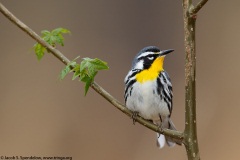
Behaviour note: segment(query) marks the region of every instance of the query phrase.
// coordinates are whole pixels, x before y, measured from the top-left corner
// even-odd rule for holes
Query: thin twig
[[[209,1],[207,0],[201,0],[195,7],[191,8],[190,13],[192,15],[193,15],[197,14],[200,9]]]
[[[57,58],[63,63],[66,65],[71,61],[65,57],[61,52],[50,45],[46,42],[37,34],[30,28],[22,22],[16,17],[6,8],[0,3],[0,12],[7,18],[11,21],[26,33],[39,43],[45,47]],[[136,121],[148,128],[154,131],[165,135],[171,138],[178,143],[182,144],[184,136],[182,132],[166,129],[161,130],[158,126],[154,124],[147,120],[146,120],[139,116],[136,116]],[[132,116],[132,112],[129,110],[122,104],[112,96],[100,86],[95,82],[93,82],[91,86],[95,91],[101,95],[118,109],[122,111],[124,113],[129,116]]]

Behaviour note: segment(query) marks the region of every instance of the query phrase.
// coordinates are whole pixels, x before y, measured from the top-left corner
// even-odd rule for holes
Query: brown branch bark
[[[185,123],[184,138],[184,142],[188,157],[189,160],[199,160],[200,158],[197,135],[197,131],[196,110],[196,51],[195,30],[196,18],[197,18],[196,14],[203,6],[207,1],[208,0],[203,0],[199,2],[197,6],[195,8],[192,4],[192,0],[183,0],[183,7],[184,29],[184,33],[185,37],[184,41],[185,47]]]
[[[57,58],[63,63],[66,65],[71,61],[65,57],[61,52],[47,43],[37,34],[30,28],[22,22],[15,16],[5,7],[0,3],[0,12],[7,18],[11,21],[26,33],[39,43],[45,47]],[[154,131],[165,135],[169,137],[175,141],[179,143],[183,143],[183,133],[179,131],[177,131],[166,129],[161,130],[159,127],[147,120],[146,120],[139,116],[137,116],[136,121],[143,125],[144,126]],[[93,82],[91,86],[93,89],[107,100],[114,106],[118,109],[124,113],[129,116],[132,116],[133,113],[129,110],[122,104],[112,96],[100,86],[95,82]]]
[[[201,0],[195,7],[190,10],[190,14],[192,15],[197,14],[200,9],[209,1],[207,0]]]

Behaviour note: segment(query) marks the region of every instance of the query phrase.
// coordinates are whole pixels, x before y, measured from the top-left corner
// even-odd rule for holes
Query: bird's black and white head
[[[144,48],[135,56],[135,57],[132,64],[132,69],[142,70],[149,69],[152,65],[157,59],[160,60],[162,60],[158,62],[160,68],[161,66],[162,68],[165,55],[175,50],[170,49],[168,50],[160,50],[158,47],[154,46],[149,46]]]

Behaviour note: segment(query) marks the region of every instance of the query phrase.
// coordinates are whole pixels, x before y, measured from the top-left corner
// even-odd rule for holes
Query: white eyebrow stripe
[[[144,57],[150,54],[155,54],[159,52],[146,52],[144,53],[143,53],[136,58],[138,59],[142,57]]]

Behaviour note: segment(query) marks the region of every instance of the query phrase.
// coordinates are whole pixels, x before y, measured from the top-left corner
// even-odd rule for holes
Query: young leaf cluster
[[[67,66],[63,69],[62,70],[60,74],[60,79],[62,80],[68,73],[73,72],[74,72],[73,79],[79,78],[79,80],[85,83],[85,95],[86,95],[90,86],[99,70],[104,70],[109,68],[106,62],[103,61],[97,58],[93,59],[86,57],[88,58],[82,58],[82,60],[80,64],[79,64],[75,61],[80,57],[78,57],[74,59],[74,60],[67,64]],[[42,39],[55,48],[57,44],[64,46],[64,39],[63,34],[68,33],[70,33],[70,31],[64,28],[58,28],[51,31],[44,30],[40,33],[42,33]],[[46,51],[48,51],[46,48],[39,43],[36,43],[34,46],[35,53],[39,61],[43,57]]]
[[[62,70],[60,74],[60,79],[63,79],[68,73],[73,72],[74,72],[72,79],[73,80],[77,78],[79,78],[79,80],[85,83],[85,95],[86,95],[91,84],[94,80],[95,77],[98,72],[98,71],[107,69],[109,68],[106,62],[103,61],[97,58],[93,59],[86,57],[88,58],[83,58],[80,64],[79,64],[75,61],[80,57],[77,57],[72,61],[63,69]]]
[[[42,33],[42,36],[41,36],[43,40],[50,44],[51,46],[56,47],[57,43],[58,44],[62,46],[64,46],[64,39],[63,34],[70,33],[70,31],[64,28],[57,28],[51,31],[51,32],[47,30],[44,30],[40,33]],[[33,48],[37,57],[38,60],[41,60],[47,50],[45,47],[38,43],[36,43]]]

